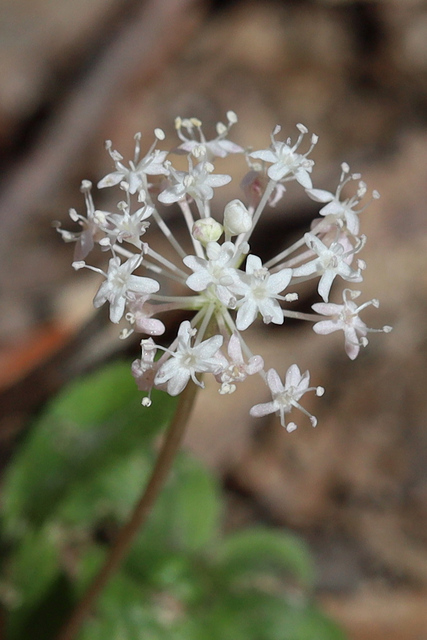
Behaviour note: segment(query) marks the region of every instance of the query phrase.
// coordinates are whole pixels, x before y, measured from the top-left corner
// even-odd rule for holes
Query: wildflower
[[[321,320],[314,324],[313,329],[316,333],[324,335],[339,330],[343,330],[345,339],[345,350],[350,359],[354,360],[357,356],[361,346],[365,347],[368,343],[366,336],[368,332],[391,332],[391,327],[385,326],[381,329],[371,329],[360,319],[359,314],[362,310],[371,305],[375,307],[379,306],[378,300],[374,299],[358,306],[352,301],[359,296],[361,292],[347,289],[344,289],[343,296],[343,304],[341,305],[330,303],[317,303],[312,306],[313,310],[324,316],[329,316],[329,319]]]
[[[165,362],[160,368],[155,377],[155,383],[160,384],[167,383],[167,390],[170,395],[174,396],[179,394],[185,387],[190,379],[196,384],[202,387],[204,386],[202,382],[198,380],[195,374],[208,372],[217,373],[221,366],[215,356],[223,343],[223,337],[219,335],[214,336],[194,346],[191,346],[191,340],[196,334],[198,330],[191,328],[190,322],[184,321],[179,327],[177,345],[176,351],[171,352],[172,357]]]
[[[129,163],[129,168],[122,163],[123,157],[120,153],[112,149],[112,141],[106,141],[106,148],[115,164],[116,170],[106,176],[98,182],[98,188],[112,187],[123,182],[128,185],[127,188],[131,195],[146,187],[146,175],[167,175],[168,171],[164,164],[168,152],[155,149],[158,140],[164,138],[164,134],[161,129],[156,129],[155,132],[156,139],[147,154],[141,159],[139,159],[141,134],[137,133],[135,136],[135,145],[134,160]]]
[[[246,262],[246,274],[240,274],[240,280],[234,284],[232,288],[235,293],[242,296],[238,304],[236,323],[237,328],[242,331],[248,328],[254,321],[259,311],[265,323],[283,324],[283,313],[278,300],[282,297],[278,294],[287,287],[292,277],[292,269],[283,269],[276,273],[272,274],[263,266],[260,258],[254,255],[249,255]]]
[[[231,181],[231,176],[220,174],[213,174],[214,165],[204,160],[193,166],[191,162],[188,172],[178,171],[169,166],[169,176],[172,184],[161,192],[159,196],[159,201],[165,204],[170,204],[178,201],[188,195],[195,200],[211,200],[214,194],[213,187],[218,187],[223,186]]]
[[[269,149],[252,152],[250,158],[258,158],[266,162],[272,163],[267,172],[269,177],[276,182],[283,180],[294,179],[305,188],[310,189],[312,184],[310,175],[314,162],[307,157],[317,142],[318,139],[316,135],[312,135],[310,148],[304,155],[296,152],[304,137],[308,132],[307,128],[302,124],[298,124],[297,128],[301,132],[295,144],[292,147],[290,138],[285,142],[276,141],[275,136],[281,131],[281,126],[276,126],[271,137],[272,143]]]
[[[218,157],[223,158],[232,153],[243,153],[243,148],[236,144],[226,139],[232,125],[237,122],[237,115],[232,111],[227,111],[228,125],[218,122],[216,126],[218,136],[208,142],[203,134],[201,121],[196,118],[184,119],[176,118],[175,122],[175,126],[178,135],[182,142],[178,147],[178,150],[191,153],[197,147],[202,145],[206,150],[208,160]],[[184,128],[187,132],[187,137],[183,132]],[[195,136],[197,131],[198,139]]]
[[[145,204],[131,215],[129,205],[125,202],[119,202],[118,207],[122,212],[118,214],[106,214],[105,219],[108,226],[105,230],[111,246],[116,242],[122,243],[124,241],[134,245],[137,249],[141,251],[143,246],[141,240],[141,236],[144,235],[149,225],[148,218],[153,214],[153,206]]]
[[[94,299],[94,304],[95,308],[100,308],[107,300],[110,304],[110,320],[114,323],[118,323],[122,317],[124,313],[127,298],[130,292],[135,292],[143,295],[153,293],[158,291],[160,287],[157,281],[150,278],[132,275],[133,271],[141,265],[142,256],[138,255],[134,255],[122,264],[118,255],[110,259],[107,274],[101,270],[93,267],[87,267],[100,273],[105,276],[105,280],[101,285]],[[83,262],[75,262],[73,265],[76,270],[88,265]]]
[[[187,278],[186,283],[188,287],[194,291],[199,292],[205,291],[209,285],[213,285],[218,300],[224,305],[233,307],[236,303],[236,299],[230,288],[237,276],[237,272],[233,265],[235,264],[236,248],[232,242],[226,242],[221,245],[215,242],[209,242],[206,247],[206,251],[207,259],[201,258],[194,256],[187,256],[183,261],[186,266],[191,269],[194,273]]]
[[[225,359],[221,373],[216,376],[217,380],[222,383],[218,393],[225,394],[229,394],[234,392],[236,388],[235,382],[243,382],[248,375],[253,375],[263,370],[264,366],[264,361],[260,355],[251,356],[246,364],[243,357],[241,341],[237,333],[233,333],[228,344],[228,356],[229,360]]]
[[[347,354],[353,359],[367,342],[368,328],[358,315],[367,305],[377,306],[376,299],[357,307],[354,301],[360,293],[344,290],[342,305],[329,302],[331,287],[337,275],[349,282],[360,282],[365,264],[356,257],[364,245],[365,237],[359,235],[359,215],[364,208],[359,204],[366,192],[366,185],[344,165],[336,194],[311,187],[314,160],[308,158],[318,140],[314,134],[304,154],[300,150],[308,130],[298,124],[299,136],[296,143],[276,141],[280,126],[273,130],[270,148],[245,154],[249,170],[240,183],[243,193],[226,204],[218,220],[210,211],[215,189],[230,182],[231,176],[217,172],[215,162],[229,154],[244,154],[243,148],[228,140],[228,132],[237,119],[233,112],[227,112],[228,125],[217,124],[217,138],[207,140],[197,118],[177,119],[175,125],[181,143],[172,150],[187,154],[188,170],[177,170],[167,152],[158,150],[157,143],[166,137],[161,129],[155,129],[155,142],[143,157],[140,148],[141,135],[136,134],[134,158],[127,165],[109,141],[106,148],[116,168],[99,182],[99,188],[118,186],[122,196],[114,214],[95,209],[88,180],[82,184],[86,202],[87,218],[72,212],[71,216],[83,229],[77,233],[59,230],[64,240],[76,242],[74,268],[87,267],[105,278],[93,300],[97,308],[108,302],[112,323],[128,322],[119,334],[124,339],[136,330],[146,335],[141,341],[141,356],[132,363],[132,372],[139,390],[147,392],[141,403],[147,407],[151,404],[151,389],[156,388],[175,396],[182,392],[190,380],[203,388],[202,374],[212,375],[218,383],[220,394],[232,393],[249,375],[260,375],[270,388],[271,402],[253,405],[250,414],[257,417],[277,412],[288,432],[297,428],[294,422],[285,423],[285,416],[295,407],[308,415],[314,427],[317,420],[299,404],[303,395],[313,389],[320,397],[323,387],[309,387],[309,373],[301,374],[296,363],[289,367],[283,383],[276,369],[265,370],[262,355],[253,355],[244,332],[261,317],[264,323],[282,325],[286,317],[314,322],[314,331],[320,335],[343,329]],[[293,179],[313,199],[324,204],[319,213],[323,218],[307,233],[268,261],[250,251],[250,242],[266,206],[275,204],[285,195],[285,183]],[[323,302],[315,304],[310,314],[288,308],[298,295],[288,290],[307,280],[315,280]],[[193,317],[181,323],[176,336],[168,347],[157,345],[152,338],[165,333],[165,323],[158,317],[172,310],[184,310]],[[189,234],[190,249],[176,237],[161,213],[161,204],[175,204],[180,209]],[[96,244],[111,254],[107,270],[85,264],[86,257]],[[155,224],[172,248],[167,255],[156,250],[149,236]],[[351,180],[359,180],[356,195],[346,200],[342,199],[342,189]],[[179,296],[168,284],[179,284]]]
[[[319,294],[327,303],[332,284],[336,276],[339,275],[345,280],[353,282],[360,282],[363,278],[361,273],[364,263],[360,263],[357,270],[353,269],[349,264],[352,260],[354,253],[360,250],[362,243],[354,248],[344,236],[339,241],[333,242],[328,246],[312,233],[306,233],[305,236],[306,243],[313,252],[317,254],[316,258],[301,266],[296,268],[293,273],[294,277],[307,276],[315,274],[321,275],[318,287]]]
[[[319,214],[327,218],[332,222],[340,221],[345,225],[349,232],[355,236],[359,233],[359,214],[365,209],[369,202],[359,209],[356,208],[367,193],[367,188],[366,183],[360,180],[360,174],[350,174],[350,169],[347,163],[342,163],[341,168],[342,170],[339,183],[337,188],[335,194],[321,189],[306,189],[307,193],[311,199],[326,204],[319,210]],[[341,199],[342,189],[352,180],[359,180],[358,187],[355,195],[342,201]],[[380,194],[376,191],[372,191],[372,199],[378,199]]]
[[[81,191],[84,195],[85,199],[87,214],[86,218],[78,213],[75,209],[70,209],[69,214],[72,221],[78,223],[83,229],[78,232],[72,232],[62,229],[59,223],[55,223],[55,226],[65,242],[76,242],[74,254],[74,261],[84,260],[94,247],[96,241],[98,242],[105,237],[105,231],[102,230],[101,226],[106,220],[105,216],[101,211],[96,211],[91,194],[92,183],[85,179],[81,184]]]
[[[156,318],[152,318],[152,316],[159,311],[155,306],[148,304],[149,296],[147,295],[141,295],[131,296],[128,292],[128,298],[126,319],[132,327],[134,325],[137,331],[152,336],[162,335],[165,331],[165,326],[162,321]],[[126,332],[126,338],[131,333]]]
[[[279,413],[281,425],[289,432],[294,431],[298,426],[293,422],[286,424],[285,415],[291,411],[293,407],[297,408],[309,417],[313,427],[317,426],[317,419],[303,408],[299,403],[300,398],[307,392],[314,390],[317,396],[323,395],[324,391],[323,387],[309,387],[310,376],[308,371],[301,375],[298,365],[294,364],[289,367],[285,377],[285,384],[283,384],[278,373],[275,369],[269,369],[266,375],[266,381],[272,395],[272,401],[267,403],[259,404],[252,407],[249,414],[255,417],[261,417],[273,413]]]

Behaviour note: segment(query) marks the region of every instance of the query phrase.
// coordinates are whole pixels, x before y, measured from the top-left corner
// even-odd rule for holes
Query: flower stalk
[[[149,480],[127,523],[123,526],[107,555],[105,562],[59,634],[56,640],[74,640],[88,616],[92,611],[101,593],[104,588],[120,567],[136,537],[141,531],[150,514],[158,496],[167,479],[173,463],[182,442],[194,404],[198,388],[195,384],[190,382],[181,394],[175,415],[169,428],[165,435]]]

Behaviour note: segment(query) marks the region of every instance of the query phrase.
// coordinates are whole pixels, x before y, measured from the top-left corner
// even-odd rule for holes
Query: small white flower
[[[147,303],[150,297],[148,295],[131,297],[129,293],[127,307],[128,311],[126,314],[126,320],[139,332],[145,333],[152,336],[162,335],[165,331],[165,327],[162,321],[152,317],[156,312],[156,307]]]
[[[109,263],[108,272],[103,274],[106,278],[100,287],[94,299],[94,306],[97,308],[101,307],[107,300],[110,304],[110,320],[114,323],[118,323],[124,314],[125,307],[129,291],[143,295],[155,293],[159,290],[160,286],[158,282],[150,278],[132,275],[133,271],[141,264],[142,258],[140,255],[134,255],[121,265],[120,258],[116,256],[110,259]]]
[[[311,233],[305,233],[305,239],[308,247],[317,254],[318,257],[301,266],[294,269],[293,273],[294,277],[302,277],[316,274],[321,275],[318,287],[318,292],[325,302],[328,302],[329,295],[332,284],[337,275],[341,276],[344,280],[354,282],[360,282],[363,278],[361,274],[362,265],[356,271],[349,264],[352,260],[354,254],[360,249],[360,245],[353,247],[349,241],[343,236],[339,242],[332,242],[330,246],[325,245],[321,240]]]
[[[168,171],[164,165],[168,152],[155,149],[157,143],[157,139],[143,159],[139,159],[141,133],[135,135],[135,149],[134,160],[129,162],[129,168],[122,163],[123,158],[120,153],[112,149],[112,141],[106,141],[106,149],[115,163],[116,171],[110,173],[97,183],[98,188],[112,187],[123,182],[128,185],[128,192],[133,195],[138,191],[145,188],[145,175],[167,175]]]
[[[105,217],[103,213],[95,209],[91,192],[92,182],[83,179],[80,190],[84,195],[87,213],[85,217],[77,213],[76,209],[70,209],[69,214],[72,221],[78,223],[83,229],[78,232],[71,232],[60,227],[60,223],[55,223],[55,227],[62,237],[65,242],[76,242],[74,254],[74,261],[79,261],[84,260],[93,248],[96,242],[100,242],[105,236],[105,231],[100,228],[100,221],[105,221]]]
[[[368,332],[391,332],[391,327],[385,326],[381,329],[371,329],[360,319],[359,314],[363,309],[371,305],[377,308],[379,304],[378,300],[374,299],[358,306],[352,301],[360,295],[360,291],[352,291],[346,288],[343,293],[343,304],[341,305],[330,303],[317,303],[311,306],[315,312],[325,316],[329,316],[329,319],[322,320],[313,325],[313,329],[317,334],[325,335],[341,329],[344,333],[345,341],[345,350],[350,359],[354,360],[357,356],[361,346],[365,347],[368,343],[366,336]]]
[[[159,201],[165,204],[170,204],[178,201],[184,198],[188,195],[195,200],[199,200],[203,201],[212,199],[214,194],[213,187],[219,187],[223,186],[231,181],[231,176],[224,174],[213,174],[214,167],[211,163],[204,161],[200,162],[194,168],[190,160],[189,172],[179,171],[169,165],[169,173],[173,183],[172,185],[161,192],[158,197]]]
[[[324,391],[323,387],[309,387],[310,374],[307,370],[302,376],[298,367],[295,363],[287,370],[284,386],[279,375],[275,369],[270,369],[267,373],[267,383],[272,395],[272,401],[267,403],[259,404],[251,408],[250,415],[257,417],[261,417],[273,413],[279,413],[281,425],[289,432],[294,431],[298,426],[292,422],[286,424],[285,415],[291,411],[293,407],[297,408],[309,417],[313,428],[317,423],[317,419],[299,404],[300,398],[308,391],[314,390],[318,396],[323,395]]]
[[[155,378],[155,385],[167,383],[167,390],[170,395],[175,396],[182,392],[191,378],[195,384],[204,387],[203,383],[197,379],[196,373],[204,373],[209,372],[217,374],[222,366],[216,355],[223,342],[223,337],[218,334],[202,342],[195,346],[191,346],[191,339],[198,332],[192,328],[189,321],[182,322],[178,331],[178,339],[176,351],[171,352],[171,356],[160,368]]]
[[[349,174],[349,168],[347,164],[343,162],[341,177],[335,194],[321,189],[306,189],[307,193],[313,200],[326,204],[320,209],[319,214],[323,216],[331,218],[331,222],[338,221],[343,221],[350,233],[356,236],[359,232],[359,214],[365,209],[369,202],[359,209],[356,208],[360,203],[367,191],[366,185],[363,181],[359,181],[356,194],[349,198],[341,201],[341,194],[344,186],[352,180],[360,180],[360,174]],[[379,199],[379,194],[375,190],[372,195],[373,199]]]
[[[122,209],[122,214],[106,214],[106,220],[109,224],[109,229],[106,230],[110,238],[111,244],[115,242],[121,242],[125,241],[132,244],[141,251],[143,246],[140,236],[144,235],[149,225],[148,219],[152,214],[154,210],[152,206],[147,204],[140,208],[131,215],[129,205],[122,201],[117,207]]]
[[[236,388],[235,382],[243,382],[248,375],[252,375],[261,371],[264,367],[264,362],[262,357],[258,355],[251,356],[246,364],[242,352],[241,340],[235,332],[230,338],[227,349],[228,353],[229,361],[226,361],[222,372],[216,376],[217,380],[222,383],[218,393],[223,394],[229,394],[234,392]]]
[[[271,137],[272,143],[270,149],[256,151],[251,153],[249,157],[261,159],[265,162],[272,163],[267,172],[270,179],[276,181],[294,179],[304,187],[308,189],[312,187],[312,184],[310,175],[314,162],[307,157],[317,142],[317,136],[312,134],[311,141],[311,145],[308,151],[304,154],[297,153],[297,148],[299,147],[304,136],[308,131],[304,125],[298,124],[297,128],[301,132],[295,144],[291,146],[291,140],[289,139],[285,142],[276,141],[275,135],[281,131],[281,126],[276,126]]]
[[[188,153],[192,153],[194,149],[200,145],[204,146],[206,150],[208,160],[218,157],[223,158],[232,153],[243,153],[243,148],[236,144],[226,139],[232,125],[237,122],[237,118],[233,111],[227,113],[228,122],[227,126],[222,123],[217,123],[217,137],[211,140],[207,141],[203,133],[200,120],[196,118],[184,119],[176,118],[175,122],[175,126],[178,135],[182,142],[177,149]],[[187,130],[187,135],[183,134],[183,129]],[[198,139],[195,136],[197,131]]]
[[[188,277],[186,283],[188,287],[194,291],[199,292],[205,291],[210,285],[214,285],[216,294],[221,303],[227,306],[235,307],[236,299],[230,288],[237,278],[237,271],[234,267],[236,256],[236,246],[231,242],[225,242],[221,245],[215,242],[209,242],[206,247],[207,259],[190,256],[185,257],[183,261],[186,266],[195,272]]]
[[[255,320],[259,311],[265,323],[282,324],[284,320],[282,308],[277,300],[281,298],[279,294],[287,287],[292,277],[292,269],[283,269],[276,273],[272,274],[263,266],[260,258],[254,255],[248,255],[246,263],[246,274],[239,272],[240,278],[232,287],[232,291],[243,298],[238,303],[238,311],[236,321],[237,328],[242,331],[248,328]]]

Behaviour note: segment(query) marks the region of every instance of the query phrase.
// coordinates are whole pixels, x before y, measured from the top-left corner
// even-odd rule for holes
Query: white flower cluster
[[[227,124],[217,123],[217,137],[206,140],[199,119],[176,119],[175,124],[180,143],[171,153],[157,148],[166,136],[160,128],[155,130],[155,141],[145,156],[141,157],[140,134],[135,135],[135,157],[127,166],[109,141],[106,146],[116,168],[98,183],[98,188],[118,186],[124,194],[114,213],[95,209],[91,194],[91,182],[83,181],[81,189],[85,197],[87,213],[85,218],[72,209],[69,216],[82,227],[78,233],[58,229],[64,240],[76,242],[74,268],[87,267],[101,274],[104,279],[94,299],[95,308],[109,302],[111,322],[118,323],[124,318],[128,323],[120,337],[125,337],[136,331],[147,335],[141,342],[141,357],[133,362],[132,371],[139,389],[148,392],[141,403],[149,407],[151,388],[162,389],[174,396],[182,392],[190,379],[203,388],[200,374],[211,373],[219,384],[220,394],[232,393],[248,375],[260,374],[271,393],[272,401],[251,407],[250,414],[257,417],[276,412],[289,432],[296,428],[295,422],[285,422],[285,416],[295,406],[308,415],[314,427],[317,421],[298,402],[310,389],[322,396],[323,387],[309,387],[309,372],[301,374],[297,364],[290,365],[283,382],[275,369],[265,370],[263,358],[252,353],[242,334],[260,317],[266,323],[282,324],[287,316],[314,322],[314,331],[320,335],[343,330],[347,355],[353,360],[367,343],[367,333],[371,331],[358,315],[368,305],[378,306],[378,301],[372,300],[359,306],[354,303],[360,292],[344,288],[342,305],[329,302],[331,286],[337,276],[348,282],[361,283],[365,263],[356,257],[365,244],[365,237],[359,234],[359,213],[367,206],[359,204],[366,194],[366,185],[344,163],[336,194],[313,188],[311,176],[314,162],[309,156],[318,140],[314,134],[306,145],[307,129],[299,123],[297,140],[276,141],[281,127],[274,128],[269,149],[247,151],[227,138],[237,118],[231,110],[227,115]],[[284,196],[288,181],[296,181],[310,198],[323,204],[310,232],[267,262],[250,252],[250,239],[266,206],[275,206]],[[241,183],[246,204],[236,198],[226,205],[220,222],[212,217],[210,207],[215,189],[231,182],[231,176],[215,172],[215,161],[230,154],[244,154],[249,170]],[[156,344],[152,338],[165,332],[165,326],[158,316],[175,308],[194,311],[193,320],[181,322],[176,338],[168,348]],[[309,279],[318,279],[318,292],[323,301],[313,305],[313,313],[301,313],[288,308],[298,297],[294,286]],[[162,216],[159,203],[179,206],[189,233],[189,247],[182,246]],[[158,253],[144,238],[151,223],[156,224],[170,244],[175,260]],[[86,264],[86,258],[95,245],[111,254],[107,271]],[[184,295],[168,295],[162,292],[159,276],[179,283]],[[187,155],[188,171],[177,170],[170,159],[172,153]],[[355,194],[347,199],[343,199],[342,190],[351,182],[356,183]],[[136,270],[154,276],[135,275]],[[379,330],[389,332],[390,326]]]

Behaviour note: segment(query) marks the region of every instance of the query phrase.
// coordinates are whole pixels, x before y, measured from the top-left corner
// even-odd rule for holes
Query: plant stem
[[[122,528],[109,552],[105,562],[84,595],[59,633],[56,640],[74,640],[81,627],[103,589],[113,575],[119,568],[127,553],[134,539],[146,521],[157,498],[167,478],[173,462],[182,441],[191,411],[193,407],[198,387],[191,380],[180,397],[176,412],[168,431],[165,436],[149,481],[134,509],[129,520]]]

